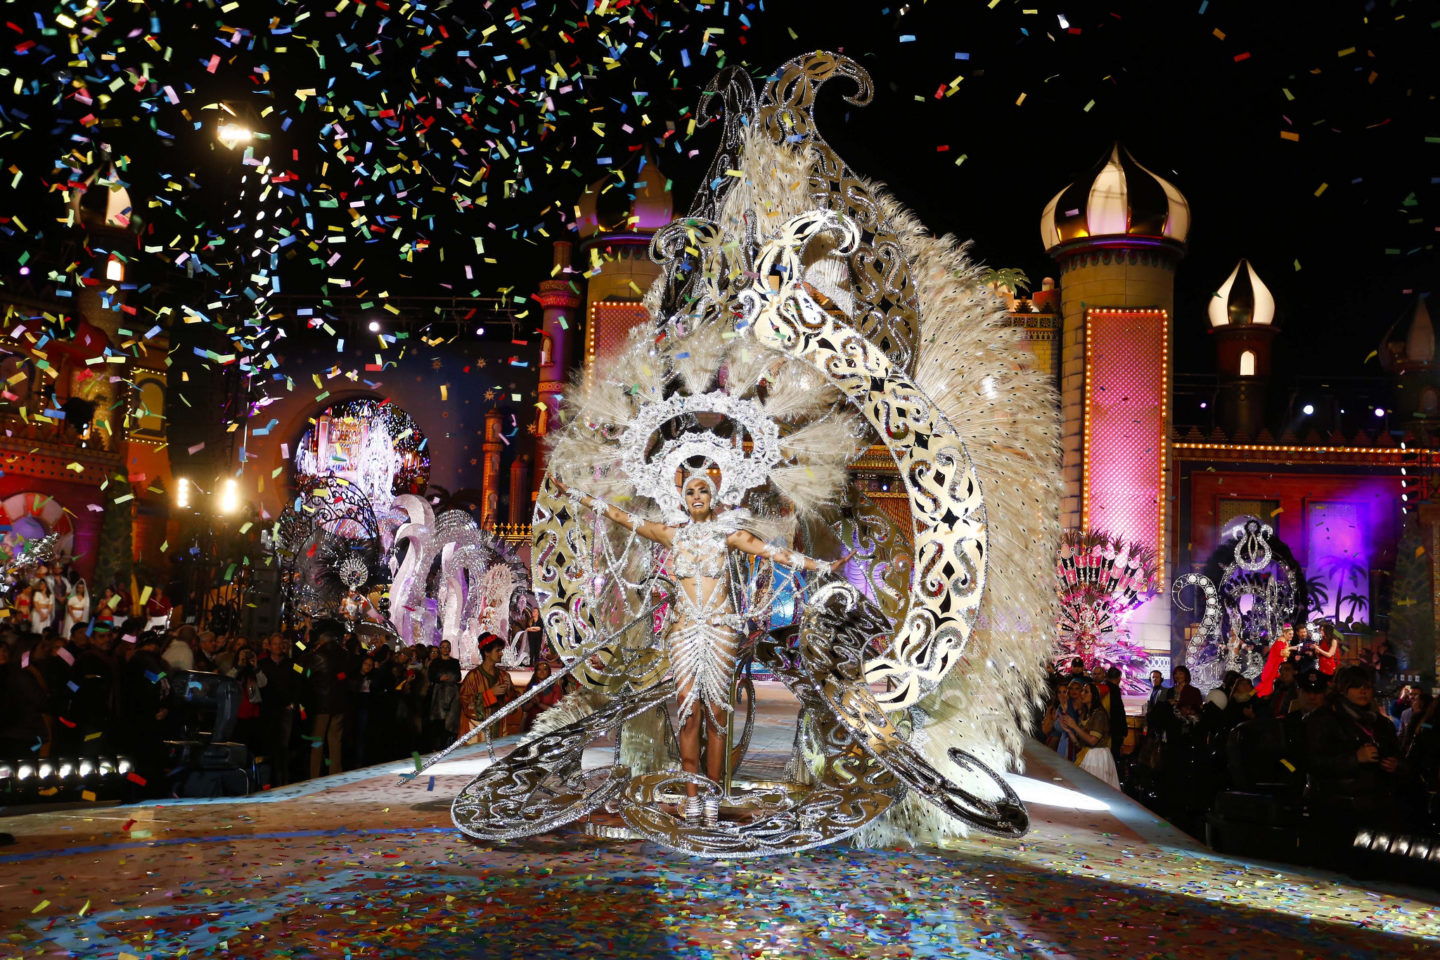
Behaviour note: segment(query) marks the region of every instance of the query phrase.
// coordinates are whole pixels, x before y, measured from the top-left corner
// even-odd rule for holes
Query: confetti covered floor
[[[1229,957],[1262,958],[1435,956],[1440,949],[1440,893],[1363,887],[1333,875],[1236,861],[1211,854],[1143,809],[1036,746],[1017,785],[1030,806],[1035,829],[1022,843],[977,837],[942,850],[868,851],[833,846],[777,860],[730,864],[693,861],[647,844],[596,841],[573,832],[495,848],[469,843],[449,825],[448,800],[483,759],[478,749],[442,767],[434,780],[396,787],[397,765],[360,771],[242,800],[153,804],[31,814],[0,821],[19,841],[0,855],[0,958],[73,956],[86,958],[253,957],[798,957]],[[757,730],[755,754],[779,753],[789,736],[785,704],[769,699]]]

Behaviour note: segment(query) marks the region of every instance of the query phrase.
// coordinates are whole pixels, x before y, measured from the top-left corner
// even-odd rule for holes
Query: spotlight
[[[27,763],[20,763],[16,776],[17,780],[25,780],[35,775],[36,771],[34,765]]]
[[[180,508],[188,508],[191,504],[190,480],[180,476],[176,481],[176,487],[175,494],[176,506]]]
[[[1208,402],[1202,400],[1199,405],[1202,410],[1208,408]]]
[[[15,776],[15,770],[8,764],[0,764],[0,781],[10,779]]]
[[[53,775],[55,771],[54,767],[49,762],[42,762],[39,766],[38,774],[41,779],[46,779]]]
[[[234,513],[240,507],[240,500],[237,480],[232,477],[225,480],[221,491],[219,507],[220,512],[226,514]]]
[[[241,124],[226,122],[218,125],[216,135],[218,140],[227,147],[233,149],[236,145],[250,142],[253,136],[253,130]]]
[[[476,330],[476,336],[485,336],[485,326],[479,326]]]
[[[1314,405],[1308,403],[1303,406],[1302,411],[1306,416],[1314,415],[1315,410]]]
[[[1382,407],[1376,407],[1374,411],[1374,415],[1378,418],[1383,418],[1386,413],[1385,409]]]
[[[89,760],[82,760],[79,766],[79,773],[81,777],[87,777],[94,773],[94,764]]]
[[[66,760],[59,765],[59,775],[61,779],[67,779],[74,771],[74,765]]]
[[[373,333],[378,333],[381,329],[378,321],[373,320],[369,322],[368,327],[369,331]]]
[[[130,772],[132,768],[131,763],[128,759],[123,758],[119,759],[117,769],[119,774],[124,775]]]

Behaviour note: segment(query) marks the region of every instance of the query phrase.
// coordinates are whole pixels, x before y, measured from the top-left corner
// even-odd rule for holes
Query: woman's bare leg
[[[699,773],[701,764],[701,733],[703,704],[696,702],[693,706],[690,714],[681,725],[678,735],[682,769],[690,773]],[[697,787],[693,784],[687,784],[686,789],[687,796],[697,796]],[[680,703],[685,701],[685,691],[680,693]]]

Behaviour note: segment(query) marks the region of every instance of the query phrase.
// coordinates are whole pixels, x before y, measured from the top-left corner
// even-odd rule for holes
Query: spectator
[[[236,680],[240,688],[235,739],[248,747],[253,754],[262,748],[261,720],[264,689],[268,683],[268,675],[260,670],[254,651],[247,647],[240,650],[236,656],[234,666],[223,672]]]
[[[1396,825],[1398,813],[1395,801],[1402,762],[1394,726],[1375,709],[1373,676],[1366,667],[1347,667],[1337,673],[1327,704],[1313,713],[1307,721],[1313,803],[1321,815],[1315,819],[1330,825],[1327,838],[1336,853],[1347,850],[1358,827],[1389,830]]]
[[[376,721],[381,716],[380,709],[383,699],[381,676],[376,670],[375,659],[367,654],[361,658],[358,674],[353,678],[352,691],[353,715],[355,723],[352,739],[352,750],[355,766],[362,767],[371,762],[374,753],[372,738],[379,725]]]
[[[1118,790],[1120,786],[1118,775],[1110,748],[1111,737],[1108,712],[1099,702],[1099,696],[1094,684],[1073,680],[1070,686],[1072,701],[1078,695],[1078,720],[1067,716],[1060,721],[1066,730],[1081,748],[1076,760],[1078,766]]]
[[[1172,669],[1172,686],[1162,699],[1170,704],[1176,718],[1184,722],[1192,723],[1198,720],[1203,704],[1201,695],[1190,683],[1190,671],[1183,664]]]
[[[339,646],[340,628],[332,621],[320,621],[311,630],[311,645],[306,657],[306,671],[309,687],[306,705],[311,713],[311,727],[307,739],[310,747],[309,770],[311,779],[319,778],[328,747],[329,775],[343,772],[342,752],[345,717],[348,705],[344,651]]]
[[[1163,673],[1157,669],[1153,669],[1150,673],[1150,689],[1147,695],[1146,713],[1157,702],[1165,691]]]
[[[527,708],[526,728],[531,724],[536,716],[558,703],[566,695],[562,681],[537,694],[532,705]],[[548,661],[539,660],[527,690],[539,686],[553,675],[552,665]]]
[[[438,654],[429,662],[428,675],[430,690],[427,717],[429,727],[426,739],[428,749],[437,750],[446,747],[458,737],[461,712],[461,700],[459,692],[461,673],[459,662],[451,656],[451,644],[447,641],[442,641],[438,648]]]
[[[1296,683],[1297,675],[1309,671],[1298,667],[1294,662],[1286,662],[1281,665],[1270,696],[1262,699],[1265,709],[1273,716],[1282,717],[1288,714],[1297,692]],[[1313,665],[1309,669],[1315,669]]]
[[[1084,661],[1082,658],[1077,656],[1070,661],[1069,668],[1069,678],[1075,678],[1084,679],[1085,674]]]
[[[53,724],[51,712],[53,692],[42,663],[45,652],[41,645],[31,650],[29,658],[22,656],[5,671],[3,692],[5,709],[0,717],[0,757],[45,757],[50,755]]]
[[[1106,686],[1109,692],[1102,698],[1108,706],[1111,736],[1111,751],[1118,767],[1122,764],[1124,743],[1128,733],[1128,720],[1122,697],[1122,671],[1117,667],[1111,666],[1106,672]]]
[[[163,635],[156,631],[144,631],[137,637],[136,650],[126,664],[121,676],[122,722],[119,726],[121,749],[133,759],[138,775],[147,781],[149,792],[156,792],[164,777],[166,751],[163,741],[169,712],[168,705],[170,692],[169,667],[159,653],[164,643]],[[131,621],[132,629],[138,629],[138,622]]]
[[[189,671],[195,669],[195,656],[196,632],[194,628],[188,625],[181,628],[164,648],[163,659],[172,671]]]
[[[260,722],[263,751],[270,764],[270,785],[283,786],[292,781],[292,745],[296,707],[300,697],[300,677],[291,658],[291,642],[285,635],[276,633],[270,639],[265,656],[257,661],[257,669],[266,677],[265,692],[261,702]]]
[[[67,717],[75,722],[76,752],[91,757],[113,753],[115,745],[112,741],[113,718],[118,714],[119,671],[117,660],[112,654],[114,639],[107,631],[97,631],[93,638],[82,647],[73,666],[74,693]],[[84,637],[85,625],[76,625],[74,636],[78,640]]]

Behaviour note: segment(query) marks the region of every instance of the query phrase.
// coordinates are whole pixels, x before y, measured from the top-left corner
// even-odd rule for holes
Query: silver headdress
[[[682,522],[687,518],[674,477],[691,461],[699,457],[715,465],[722,476],[718,491],[711,480],[713,498],[724,506],[739,506],[748,491],[764,485],[782,458],[779,440],[779,425],[754,401],[717,391],[695,395],[679,394],[641,408],[620,439],[621,466],[637,493],[658,503],[667,522]],[[723,437],[712,430],[688,430],[653,449],[655,436],[664,426],[675,421],[694,423],[697,414],[719,415],[737,428],[732,438]],[[752,449],[747,453],[745,443],[748,437]]]

